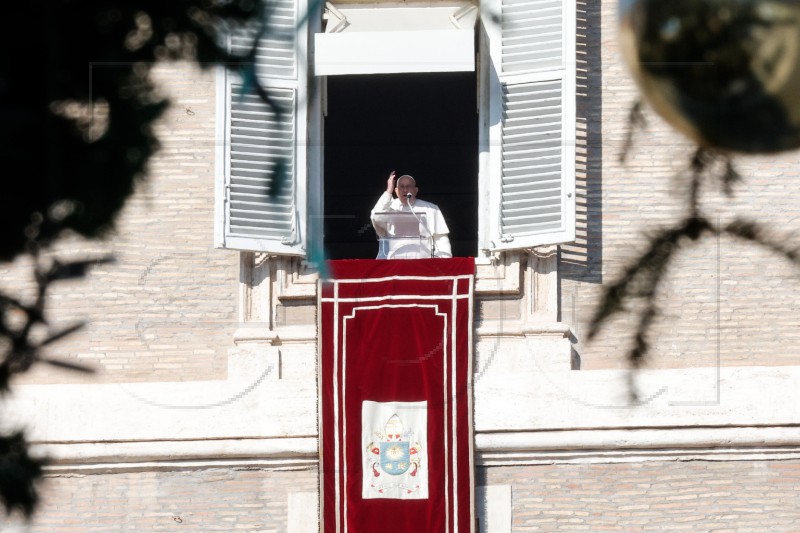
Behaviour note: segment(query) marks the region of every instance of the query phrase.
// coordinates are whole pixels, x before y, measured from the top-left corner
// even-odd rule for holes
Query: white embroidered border
[[[340,435],[338,420],[338,362],[339,304],[345,302],[361,302],[391,300],[441,300],[452,299],[453,329],[451,333],[452,341],[452,353],[447,358],[446,343],[447,314],[438,312],[438,305],[400,304],[390,304],[375,306],[365,306],[353,308],[351,315],[344,317],[343,322],[342,383],[342,405],[346,401],[345,394],[346,376],[344,372],[346,357],[346,332],[347,320],[355,317],[356,310],[408,307],[426,307],[433,308],[437,314],[444,317],[445,324],[443,336],[444,350],[444,399],[447,406],[447,377],[448,359],[452,359],[453,399],[451,406],[451,414],[453,422],[453,440],[455,449],[457,438],[456,426],[457,398],[456,332],[457,300],[471,298],[474,292],[470,282],[467,296],[458,294],[458,282],[463,279],[472,280],[473,275],[431,277],[427,276],[392,276],[381,278],[333,280],[333,298],[320,298],[321,302],[333,303],[334,335],[334,363],[333,376],[334,398],[334,454],[336,462],[335,471],[335,502],[336,532],[341,531],[339,483],[340,469],[346,456],[346,425]],[[361,283],[382,282],[392,280],[404,280],[437,281],[448,280],[453,282],[451,295],[390,295],[378,297],[352,298],[339,298],[339,283]],[[452,468],[454,483],[454,530],[457,531],[458,521],[457,507],[458,495],[456,455],[454,450],[451,465],[448,447],[446,414],[444,424],[445,464]],[[469,311],[468,344],[468,362],[467,385],[469,384],[472,367],[472,330],[472,310],[470,305]],[[449,512],[448,475],[445,471],[445,531],[449,531]],[[470,393],[467,394],[469,424],[472,424],[472,398]],[[473,445],[471,439],[469,443],[470,455],[469,459],[470,469],[474,468]],[[347,510],[346,469],[342,468],[345,472],[344,508]],[[470,500],[474,509],[474,490],[470,485]],[[342,455],[338,452],[340,439],[342,443]],[[343,533],[347,533],[347,523],[345,519]],[[343,424],[346,424],[346,415],[343,411]]]
[[[384,304],[386,305],[353,307],[351,315],[344,316],[342,320],[343,326],[342,349],[342,405],[346,405],[346,376],[345,371],[346,367],[347,327],[348,320],[353,319],[358,311],[383,309],[384,308],[431,308],[438,316],[442,316],[444,321],[443,334],[443,340],[444,366],[447,367],[447,341],[446,334],[448,323],[447,314],[438,312],[438,305],[416,304]],[[342,441],[342,452],[341,459],[336,458],[344,471],[344,509],[347,510],[347,470],[344,463],[347,457],[346,408],[343,412],[343,431],[340,437]],[[445,413],[445,419],[443,424],[445,449],[445,464],[449,459],[447,453],[447,419]],[[445,495],[446,515],[449,508],[447,490],[447,476],[445,476]],[[444,387],[445,401],[447,398],[447,386],[446,382]],[[347,533],[347,521],[345,520],[344,533]],[[412,295],[407,299],[416,299]],[[334,383],[338,376],[334,374]],[[338,424],[336,428],[338,434]]]

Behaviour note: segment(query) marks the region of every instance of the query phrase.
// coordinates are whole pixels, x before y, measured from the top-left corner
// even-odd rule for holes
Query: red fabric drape
[[[473,501],[471,363],[472,293],[474,262],[470,258],[384,261],[361,260],[329,262],[330,279],[322,283],[320,294],[320,405],[323,532],[435,532],[452,533],[473,531]],[[400,476],[390,471],[388,443],[381,452],[381,443],[392,440],[382,424],[392,412],[403,425],[400,450],[407,454],[396,463],[407,470]],[[363,413],[377,413],[374,420]]]

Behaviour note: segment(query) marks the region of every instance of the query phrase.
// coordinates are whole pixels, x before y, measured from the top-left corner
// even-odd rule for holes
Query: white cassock
[[[424,214],[427,228],[432,236],[435,250],[435,257],[444,258],[452,258],[451,245],[449,239],[449,229],[439,207],[435,204],[417,199],[413,204],[413,212],[419,216]],[[411,213],[411,209],[389,193],[384,191],[371,212],[371,218],[373,226],[380,237],[385,237],[389,235],[389,229],[375,222],[375,213],[392,211],[405,212]]]

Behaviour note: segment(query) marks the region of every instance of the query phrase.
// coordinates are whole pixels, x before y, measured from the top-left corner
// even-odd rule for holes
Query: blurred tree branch
[[[686,201],[687,214],[673,225],[655,232],[648,237],[648,245],[644,252],[627,266],[616,281],[604,287],[600,300],[590,320],[587,337],[589,341],[595,338],[612,317],[627,310],[634,301],[641,302],[636,328],[633,334],[632,345],[626,357],[634,373],[645,363],[651,347],[649,339],[651,327],[659,315],[658,292],[671,263],[682,249],[695,245],[704,237],[728,236],[762,247],[800,267],[800,252],[796,247],[786,245],[784,239],[776,239],[762,226],[753,220],[737,219],[726,225],[718,226],[703,214],[700,196],[703,184],[711,178],[716,179],[727,196],[733,196],[733,186],[742,179],[729,154],[704,147],[698,147],[689,161],[690,179]],[[628,119],[628,125],[620,161],[625,162],[634,144],[633,140],[636,130],[646,127],[641,100],[637,100],[632,106]],[[629,394],[633,403],[639,401],[634,381],[631,377]]]
[[[44,253],[67,232],[91,239],[108,235],[122,207],[146,175],[148,162],[160,147],[153,126],[169,103],[158,95],[149,74],[157,61],[186,60],[205,68],[220,64],[238,72],[276,113],[281,111],[265,90],[255,81],[256,40],[266,32],[271,3],[257,0],[136,0],[64,0],[16,4],[0,40],[0,165],[7,170],[1,211],[0,261],[10,261],[23,254],[32,258],[36,295],[30,302],[6,293],[7,287],[0,292],[0,394],[8,393],[11,377],[41,362],[74,371],[90,372],[89,367],[43,356],[40,350],[81,328],[80,322],[48,334],[44,340],[35,340],[36,327],[48,328],[45,298],[52,283],[84,277],[91,266],[112,260],[107,257],[66,262],[46,257]],[[35,487],[45,461],[28,456],[28,443],[21,433],[0,435],[0,496],[7,511],[18,510],[30,517],[39,498]],[[247,27],[253,29],[257,37],[248,53],[234,56],[227,51],[225,34]]]

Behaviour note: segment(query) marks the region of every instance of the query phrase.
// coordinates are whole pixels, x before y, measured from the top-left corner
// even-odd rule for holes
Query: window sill
[[[317,331],[315,326],[289,326],[271,330],[266,323],[253,323],[240,327],[233,333],[233,340],[235,344],[252,343],[268,343],[273,346],[280,346],[286,344],[292,344],[315,343],[317,339]]]

